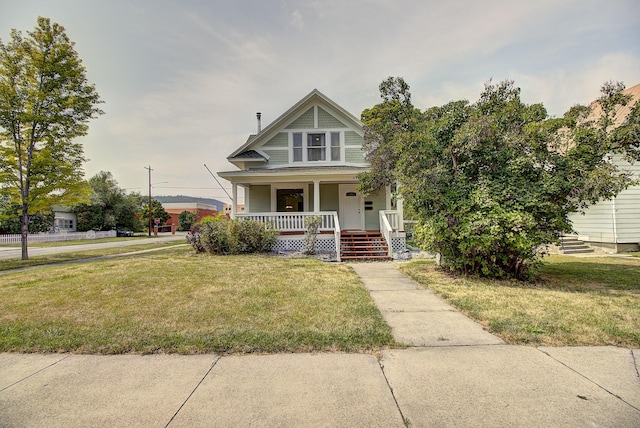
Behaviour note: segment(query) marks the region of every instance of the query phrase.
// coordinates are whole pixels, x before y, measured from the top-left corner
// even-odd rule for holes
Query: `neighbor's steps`
[[[387,243],[382,235],[379,231],[343,231],[341,234],[341,260],[390,260]]]
[[[575,236],[563,236],[561,240],[560,251],[561,254],[583,254],[592,253],[595,251],[582,241]]]

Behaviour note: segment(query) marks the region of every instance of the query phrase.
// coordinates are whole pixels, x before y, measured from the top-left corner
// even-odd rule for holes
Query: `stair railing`
[[[341,262],[341,232],[338,215],[336,211],[333,214],[333,219],[334,233],[336,253],[336,258],[337,262]]]
[[[379,212],[380,227],[380,231],[386,241],[388,249],[388,256],[393,257],[392,239],[393,233],[393,229],[389,220],[387,216],[387,211],[381,210]]]

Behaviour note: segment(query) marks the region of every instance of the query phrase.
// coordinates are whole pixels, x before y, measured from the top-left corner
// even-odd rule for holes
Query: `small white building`
[[[53,233],[60,233],[77,232],[77,217],[75,213],[68,207],[60,206],[56,205],[51,208],[54,215]]]

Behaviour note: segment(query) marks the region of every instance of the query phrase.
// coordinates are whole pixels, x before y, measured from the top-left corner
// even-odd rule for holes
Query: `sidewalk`
[[[540,348],[506,345],[427,290],[423,290],[396,269],[394,263],[365,263],[351,265],[361,277],[397,339],[411,345],[405,349],[385,350],[377,356],[366,354],[285,354],[256,356],[178,355],[120,356],[0,354],[0,427],[113,426],[190,427],[194,426],[341,427],[506,426],[578,426],[640,427],[640,381],[638,377],[640,350],[606,347]]]

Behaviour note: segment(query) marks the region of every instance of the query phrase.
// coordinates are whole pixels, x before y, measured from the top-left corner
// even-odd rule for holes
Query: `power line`
[[[221,188],[227,195],[232,202],[233,204],[233,199],[215,176],[207,166],[205,163],[204,166],[213,178],[214,178]]]
[[[168,189],[181,189],[202,190],[216,190],[220,189],[225,190],[224,186],[220,188],[206,187],[194,187],[174,186],[154,186],[155,188]],[[231,188],[227,188],[225,189],[229,189]]]

